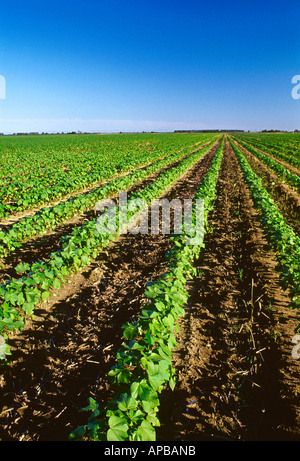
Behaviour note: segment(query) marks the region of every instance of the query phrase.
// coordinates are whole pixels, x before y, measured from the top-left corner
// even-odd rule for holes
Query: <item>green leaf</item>
[[[107,433],[107,440],[110,441],[120,441],[125,440],[127,436],[128,426],[126,420],[117,416],[111,416],[109,419],[108,423],[110,428]]]
[[[58,279],[54,279],[53,283],[53,287],[58,290],[61,288],[61,283]]]
[[[118,403],[118,407],[121,411],[125,412],[129,410],[136,410],[137,408],[137,402],[134,398],[129,395],[125,394],[122,394],[120,398],[117,403]]]
[[[156,374],[149,375],[149,381],[154,390],[160,390],[161,386],[163,385],[165,380],[164,379],[160,373],[156,373]]]
[[[138,382],[134,382],[132,383],[130,388],[131,394],[131,396],[135,399],[139,397],[142,401],[144,397],[145,399],[145,393],[151,389],[147,383],[145,379],[141,380],[143,381]]]
[[[93,412],[99,408],[99,405],[93,398],[89,397],[88,401],[88,405],[80,410],[82,412],[86,411],[90,411]]]
[[[174,378],[172,377],[169,382],[169,387],[170,385],[171,390],[175,390],[174,389],[176,385],[176,382]]]
[[[159,366],[158,366],[160,373],[165,381],[168,381],[169,379],[169,373],[170,365],[168,361],[166,360],[162,360],[159,362]]]
[[[85,426],[80,426],[74,430],[69,436],[69,440],[74,441],[78,441],[82,440],[82,439],[86,432],[86,430]]]
[[[44,291],[42,294],[42,300],[45,301],[49,298],[50,294],[50,291]]]
[[[27,263],[22,263],[24,264],[20,264],[15,267],[15,271],[20,274],[24,273],[29,270],[30,270],[30,265]]]
[[[33,311],[34,313],[35,304],[33,303],[25,302],[22,307],[24,311],[25,311],[27,315],[32,315]]]
[[[138,332],[138,326],[137,322],[130,324],[129,322],[121,327],[124,329],[123,334],[124,338],[128,339],[132,339],[135,338]]]
[[[9,345],[6,343],[5,346],[5,353],[6,357],[8,354],[9,356],[13,354],[12,353]]]
[[[25,301],[25,299],[23,293],[19,293],[18,295],[18,299],[17,304],[20,306],[22,306]]]
[[[138,440],[141,441],[156,441],[156,433],[154,428],[149,421],[145,420],[144,420],[138,428],[136,432]]]
[[[53,270],[45,270],[45,272],[44,272],[46,277],[52,279],[54,278],[55,274]]]
[[[151,345],[152,343],[153,345],[153,341],[150,330],[148,329],[145,336],[145,340],[147,343]]]

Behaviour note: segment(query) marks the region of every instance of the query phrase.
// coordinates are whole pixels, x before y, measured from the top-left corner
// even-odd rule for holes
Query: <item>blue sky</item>
[[[0,100],[0,132],[37,131],[172,131],[176,129],[235,128],[248,130],[275,129],[293,130],[300,127],[300,101],[291,97],[292,77],[300,72],[299,1],[207,1],[148,0],[48,1],[23,1],[12,0],[1,4],[0,54],[0,74],[6,79],[6,99]]]

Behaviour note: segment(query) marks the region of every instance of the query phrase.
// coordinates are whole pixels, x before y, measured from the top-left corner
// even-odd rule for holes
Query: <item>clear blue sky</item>
[[[277,128],[287,130],[300,129],[300,101],[291,97],[292,77],[300,73],[299,0],[223,1],[166,0],[29,1],[10,0],[1,4],[0,55],[0,74],[6,78],[6,100],[0,100],[0,132],[33,131],[95,131],[160,130],[216,128],[234,128],[254,130]]]

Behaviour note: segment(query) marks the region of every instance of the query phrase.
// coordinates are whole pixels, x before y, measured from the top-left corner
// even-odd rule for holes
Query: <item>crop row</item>
[[[127,190],[134,185],[176,161],[188,154],[183,150],[172,154],[162,159],[157,160],[145,168],[137,169],[126,175],[115,178],[109,181],[102,186],[94,189],[88,193],[79,194],[74,196],[51,207],[46,207],[41,209],[32,216],[27,216],[21,219],[17,222],[7,231],[0,231],[0,258],[5,257],[17,248],[21,248],[22,244],[33,236],[42,235],[46,232],[54,229],[61,223],[82,213],[95,207],[98,202],[102,199],[107,198],[123,190]],[[207,146],[202,148],[207,150],[211,143]],[[197,150],[202,149],[199,146]]]
[[[286,143],[280,144],[277,139],[273,144],[270,141],[258,139],[252,137],[240,136],[237,138],[241,139],[256,148],[260,149],[274,157],[284,161],[291,165],[297,167],[295,168],[300,168],[300,163],[299,152],[296,151],[295,148],[289,148]]]
[[[292,173],[290,170],[279,163],[268,155],[264,154],[248,144],[241,141],[239,143],[271,169],[282,179],[288,184],[297,190],[298,193],[300,193],[300,177],[296,174]]]
[[[78,271],[89,264],[92,258],[96,258],[99,251],[108,246],[109,242],[115,239],[119,229],[113,234],[109,232],[99,234],[98,227],[98,218],[86,222],[80,227],[74,229],[71,235],[64,236],[61,242],[61,249],[51,254],[47,260],[36,262],[31,265],[27,264],[20,265],[15,269],[24,276],[17,278],[13,278],[0,285],[0,298],[3,302],[0,307],[0,333],[3,332],[7,337],[7,332],[24,328],[26,317],[32,315],[37,304],[48,299],[52,289],[60,289],[61,285],[69,274]],[[137,194],[148,203],[159,197],[194,164],[200,159],[209,148],[192,153],[176,166],[164,172],[153,182]],[[135,212],[130,211],[130,203],[135,197],[128,201],[128,214],[127,223]]]
[[[271,133],[266,134],[262,133],[258,134],[251,133],[243,134],[239,133],[237,136],[242,139],[247,139],[250,143],[263,146],[285,153],[285,154],[297,156],[300,152],[300,138],[299,133],[289,134],[291,133],[282,134],[269,134]]]
[[[172,247],[167,256],[168,260],[168,270],[159,280],[148,285],[145,295],[148,301],[135,322],[123,324],[123,335],[124,341],[116,356],[116,363],[108,373],[114,396],[105,408],[100,408],[98,403],[90,397],[88,406],[82,410],[91,412],[86,426],[81,426],[74,430],[70,436],[70,440],[147,441],[152,441],[156,439],[155,427],[161,425],[158,418],[159,402],[159,395],[166,385],[174,389],[176,382],[176,371],[172,366],[172,352],[176,345],[176,333],[178,333],[178,317],[185,315],[184,306],[188,299],[186,288],[187,279],[195,277],[196,273],[193,263],[204,246],[203,240],[207,227],[208,215],[213,206],[216,195],[216,185],[223,154],[224,139],[220,145],[213,159],[212,164],[201,185],[195,194],[194,199],[204,200],[204,223],[203,234],[191,245],[187,243],[187,239],[190,234],[185,228],[183,233],[171,237]],[[192,218],[195,226],[197,215],[195,201]]]
[[[293,306],[300,308],[300,238],[296,235],[291,226],[286,223],[283,216],[278,209],[274,200],[262,185],[262,180],[253,171],[242,153],[234,143],[230,140],[233,149],[236,155],[244,175],[245,180],[251,192],[253,201],[260,213],[260,219],[267,237],[275,252],[278,263],[278,267],[283,285],[289,291]]]

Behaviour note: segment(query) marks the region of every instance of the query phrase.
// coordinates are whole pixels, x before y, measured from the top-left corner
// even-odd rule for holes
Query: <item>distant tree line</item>
[[[175,130],[174,133],[211,133],[234,132],[244,132],[244,130],[237,130],[233,129],[225,130],[220,130],[216,129],[214,130],[210,130],[206,129],[208,130]]]

